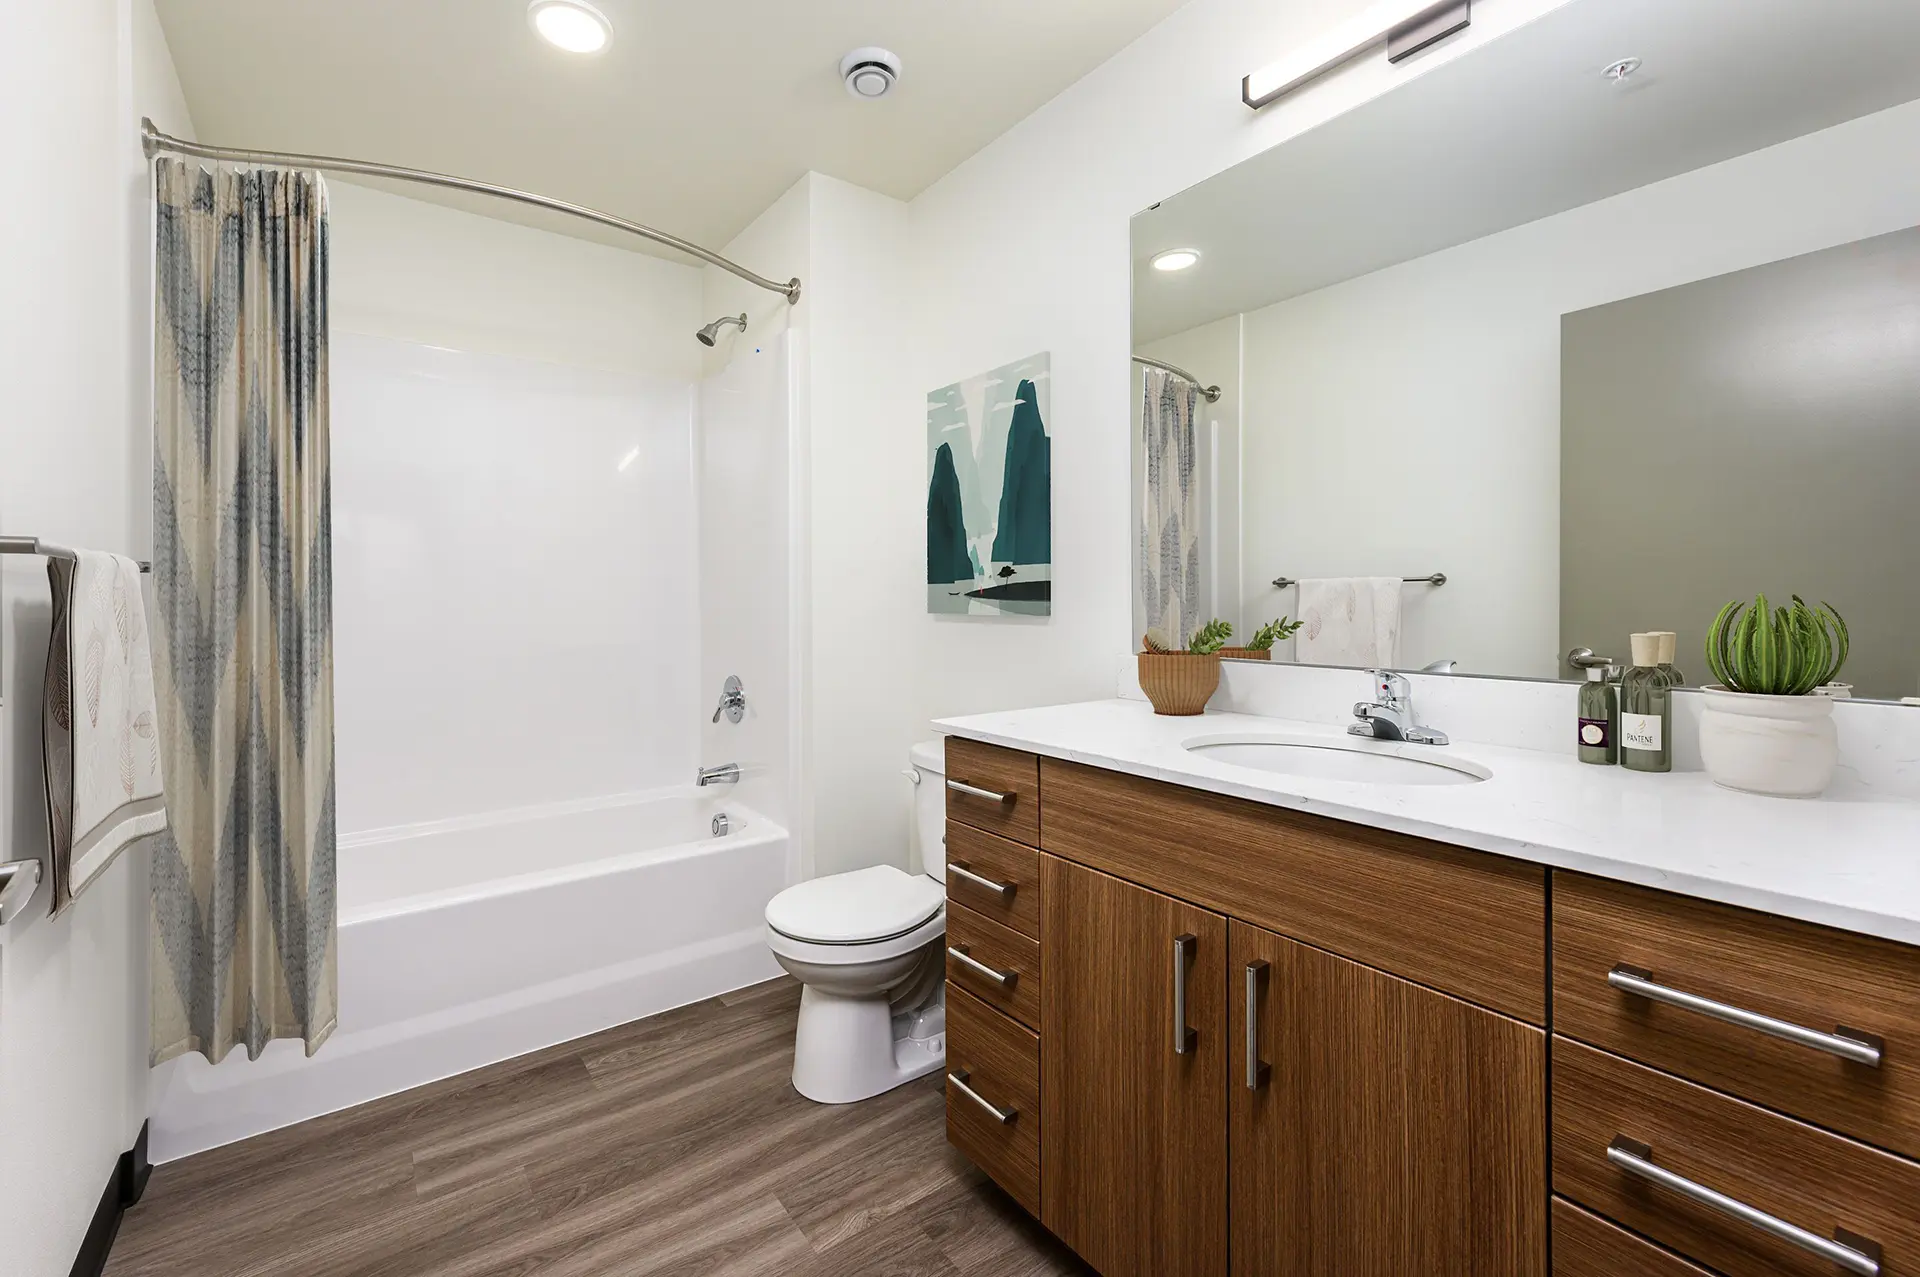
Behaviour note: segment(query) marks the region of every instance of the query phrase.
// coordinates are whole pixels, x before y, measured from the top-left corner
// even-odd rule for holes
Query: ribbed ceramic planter
[[[1141,687],[1158,714],[1172,716],[1189,716],[1201,714],[1220,681],[1220,654],[1159,653],[1143,652],[1138,655],[1138,676]]]
[[[1224,647],[1216,654],[1223,659],[1258,660],[1271,660],[1271,649],[1256,649],[1245,647]]]
[[[1709,775],[1718,785],[1747,792],[1784,797],[1814,797],[1824,792],[1834,776],[1838,759],[1837,731],[1832,720],[1833,699],[1825,695],[1773,696],[1731,692],[1719,684],[1703,688],[1706,702],[1699,725],[1702,760]]]

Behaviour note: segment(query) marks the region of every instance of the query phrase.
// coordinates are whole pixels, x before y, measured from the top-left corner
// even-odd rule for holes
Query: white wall
[[[1115,666],[1127,649],[1132,593],[1129,439],[1130,270],[1129,218],[1141,209],[1557,6],[1559,0],[1481,0],[1465,35],[1395,69],[1378,57],[1363,58],[1277,106],[1253,114],[1239,100],[1240,77],[1367,6],[1364,0],[1194,0],[933,186],[911,204],[916,310],[912,365],[919,388],[934,387],[1040,350],[1053,354],[1054,612],[1046,625],[959,623],[921,616],[916,595],[893,599],[887,632],[915,649],[920,671],[896,750],[932,717],[1112,695]]]
[[[142,112],[175,133],[192,133],[157,23],[146,0],[67,0],[59,5],[11,6],[0,50],[0,146],[8,160],[0,180],[0,241],[8,245],[7,286],[0,290],[0,376],[10,407],[0,418],[0,531],[136,553],[146,549],[143,440],[148,432],[148,187],[135,129]],[[10,1276],[57,1277],[68,1272],[119,1154],[131,1145],[145,1114],[147,918],[145,854],[126,854],[57,921],[44,917],[48,888],[0,936],[0,1198],[7,1203],[3,1266]],[[10,557],[0,561],[0,850],[5,859],[42,857],[47,846],[38,735],[49,608],[44,564]]]
[[[1560,318],[1561,314],[1920,224],[1920,174],[1907,159],[1920,150],[1920,103],[1911,103],[1250,313],[1246,318],[1247,599],[1268,611],[1294,603],[1269,585],[1270,565],[1296,575],[1449,573],[1445,588],[1409,587],[1401,663],[1415,667],[1449,656],[1471,672],[1557,677],[1559,669]]]
[[[906,740],[915,731],[909,690],[915,676],[914,654],[890,629],[897,592],[920,589],[924,556],[924,489],[919,476],[924,434],[921,401],[908,374],[909,258],[906,204],[835,179],[810,172],[725,250],[727,256],[773,279],[803,278],[802,299],[798,307],[709,267],[708,316],[749,311],[747,338],[725,335],[710,361],[744,358],[772,335],[794,331],[789,532],[792,643],[790,677],[795,791],[789,808],[805,874],[830,873],[876,863],[907,864],[910,791],[904,778]],[[743,665],[763,663],[768,639],[755,635],[737,643],[737,618],[714,625],[707,643]],[[707,730],[705,762],[727,761],[756,740],[725,725]],[[707,694],[715,694],[726,671],[710,660]],[[726,534],[711,514],[706,524],[717,538]]]

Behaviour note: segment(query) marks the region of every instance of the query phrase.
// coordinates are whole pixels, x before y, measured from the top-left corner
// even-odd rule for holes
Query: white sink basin
[[[1183,748],[1201,758],[1240,767],[1307,778],[1387,785],[1449,785],[1477,783],[1491,778],[1491,771],[1476,763],[1445,754],[1446,747],[1389,742],[1371,742],[1355,737],[1351,743],[1317,738],[1247,735],[1201,737],[1184,743]]]

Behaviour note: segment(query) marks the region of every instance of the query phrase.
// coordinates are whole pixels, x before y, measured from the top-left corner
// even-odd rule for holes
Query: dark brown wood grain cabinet
[[[1230,941],[1231,1100],[1232,1270],[1247,1277],[1445,1274],[1509,1277],[1545,1272],[1547,1221],[1545,1035],[1541,1030],[1264,930],[1234,922]]]
[[[1228,1272],[1227,1018],[1227,921],[1221,915],[1057,858],[1042,857],[1042,1222],[1106,1277],[1184,1277]]]

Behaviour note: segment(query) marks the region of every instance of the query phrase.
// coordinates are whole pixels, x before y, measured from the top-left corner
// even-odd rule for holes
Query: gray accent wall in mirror
[[[1302,615],[1300,580],[1360,580],[1315,596],[1361,603],[1328,623],[1340,642],[1282,640],[1271,659],[1419,668],[1450,660],[1458,673],[1547,679],[1575,677],[1565,654],[1584,646],[1625,661],[1630,631],[1676,630],[1681,670],[1703,683],[1705,629],[1731,598],[1828,601],[1848,618],[1855,644],[1845,676],[1860,697],[1920,696],[1920,579],[1908,565],[1920,538],[1920,151],[1920,5],[1868,0],[1575,0],[1450,62],[1407,68],[1388,92],[1135,216],[1132,229],[1134,354],[1185,368],[1224,393],[1211,403],[1153,369],[1133,364],[1135,630],[1224,616],[1242,639],[1271,618]],[[1198,254],[1186,270],[1156,270],[1153,259],[1178,248]],[[1383,580],[1442,574],[1445,586],[1409,583],[1386,595]],[[1604,69],[1632,56],[1640,69],[1620,82]]]

